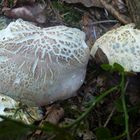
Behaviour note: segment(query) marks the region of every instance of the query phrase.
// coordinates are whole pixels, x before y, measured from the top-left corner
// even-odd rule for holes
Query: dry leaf
[[[4,7],[8,7],[8,0],[2,0],[1,5]]]
[[[84,6],[89,7],[93,7],[91,6],[98,7],[103,7],[99,0],[61,0],[67,3],[82,3]]]
[[[51,122],[49,123],[57,124],[62,117],[64,116],[64,112],[63,108],[53,105],[53,106],[48,107],[47,109],[46,116],[47,116],[45,120],[46,121]]]
[[[9,8],[4,8],[1,10],[5,13],[3,14],[11,18],[22,18],[22,19],[34,22],[40,23],[44,23],[46,22],[45,9],[45,5],[39,4],[34,4],[31,6],[24,6],[16,8],[11,9]]]

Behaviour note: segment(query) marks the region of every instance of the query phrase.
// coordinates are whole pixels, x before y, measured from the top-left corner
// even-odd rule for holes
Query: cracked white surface
[[[41,28],[36,26],[29,22],[19,19],[14,22],[11,22],[7,27],[7,28],[0,31],[0,93],[7,95],[17,100],[28,104],[37,105],[44,105],[53,102],[57,100],[61,100],[76,95],[75,91],[76,92],[82,84],[84,80],[85,76],[86,68],[89,57],[89,49],[85,42],[85,36],[84,32],[80,31],[79,29],[66,27],[67,26],[57,26],[46,28]]]
[[[114,29],[106,33],[98,39],[97,40],[92,48],[91,53],[92,56],[94,57],[97,50],[99,48],[104,52],[107,57],[109,61],[109,64],[119,63],[121,65],[125,68],[125,71],[129,71],[140,72],[140,30],[136,29],[134,29],[135,25],[133,24],[127,24],[129,25],[122,26],[116,29]]]

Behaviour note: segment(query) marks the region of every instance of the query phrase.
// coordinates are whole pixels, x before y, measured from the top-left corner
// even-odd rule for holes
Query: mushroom
[[[19,19],[13,22],[12,22],[4,29],[0,30],[0,93],[9,96],[14,99],[33,106],[40,106],[48,104],[58,100],[62,100],[76,95],[76,91],[79,89],[83,82],[85,77],[86,69],[89,57],[89,49],[85,42],[85,34],[81,31],[79,29],[66,27],[67,26],[57,26],[46,28],[41,28],[36,26],[29,22]]]
[[[97,40],[91,50],[91,54],[95,59],[98,63],[108,63],[111,65],[113,65],[115,63],[117,63],[123,66],[125,71],[130,72],[140,72],[140,31],[139,29],[135,29],[135,25],[132,23],[124,26],[122,26],[116,29],[114,29],[106,33],[98,39]]]

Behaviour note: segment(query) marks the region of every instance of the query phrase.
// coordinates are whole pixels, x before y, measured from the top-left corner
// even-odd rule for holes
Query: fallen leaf
[[[44,118],[39,124],[40,128],[41,127],[45,124],[44,123],[48,122],[52,124],[56,124],[54,125],[58,124],[59,120],[64,116],[64,112],[63,108],[59,107],[55,105],[52,105],[46,108],[47,111]],[[34,137],[38,137],[36,136],[41,137],[41,135],[44,135],[41,130],[37,130],[31,135]]]
[[[1,5],[4,7],[8,7],[9,3],[8,5],[8,0],[2,0]]]
[[[34,4],[31,6],[24,6],[16,8],[12,8],[12,9],[4,7],[2,10],[4,12],[4,16],[5,15],[11,18],[22,18],[22,19],[34,22],[40,23],[44,23],[46,22],[45,9],[46,6],[41,4]]]
[[[46,116],[47,116],[45,120],[45,121],[49,122],[53,124],[57,124],[62,117],[63,117],[64,113],[64,112],[63,108],[53,105],[53,106],[48,107],[47,109]]]

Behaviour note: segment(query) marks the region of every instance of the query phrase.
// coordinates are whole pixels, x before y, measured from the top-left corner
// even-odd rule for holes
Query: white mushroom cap
[[[84,80],[85,76],[87,63],[89,58],[89,49],[85,42],[85,34],[81,31],[79,29],[66,27],[67,26],[58,26],[46,28],[41,28],[34,25],[29,22],[19,19],[14,22],[10,23],[7,28],[0,31],[0,92],[20,101],[31,104],[38,105],[44,105],[53,102],[57,100],[61,100],[76,95],[75,91],[76,92],[82,84]]]
[[[134,29],[135,25],[133,24],[127,24],[129,25],[122,26],[116,29],[114,29],[106,33],[98,39],[97,40],[91,50],[91,54],[94,58],[99,47],[106,56],[108,60],[111,65],[115,63],[117,63],[123,66],[126,72],[127,71],[140,72],[140,30],[136,29]]]

